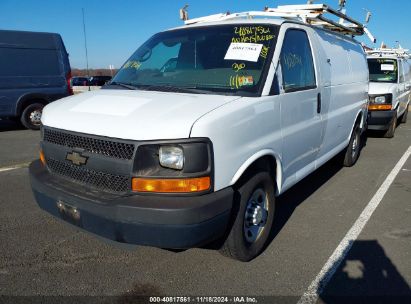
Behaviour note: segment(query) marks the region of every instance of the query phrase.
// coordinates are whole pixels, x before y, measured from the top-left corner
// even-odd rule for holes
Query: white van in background
[[[367,115],[368,91],[368,71],[366,57],[361,45],[353,39],[328,29],[303,23],[301,19],[279,18],[274,10],[236,14],[225,14],[186,21],[186,25],[156,34],[140,47],[123,66],[110,84],[97,91],[86,93],[61,100],[46,107],[41,118],[43,124],[40,160],[30,164],[32,190],[40,207],[52,214],[94,233],[116,241],[167,248],[188,248],[203,245],[217,239],[223,239],[222,254],[247,262],[258,255],[264,247],[273,224],[276,197],[342,151],[344,166],[352,166],[360,155],[361,138]],[[321,5],[306,5],[310,15],[313,9],[328,12],[328,7]],[[361,34],[361,28],[357,24],[348,32]]]
[[[368,51],[368,63],[370,74],[370,79],[369,96],[368,129],[375,130],[384,130],[384,137],[393,138],[398,122],[405,123],[407,120],[411,89],[411,67],[407,50],[399,49],[383,49]]]

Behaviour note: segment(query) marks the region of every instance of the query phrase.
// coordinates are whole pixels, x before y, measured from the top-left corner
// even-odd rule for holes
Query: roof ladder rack
[[[364,24],[348,16],[340,10],[336,10],[324,4],[306,4],[304,5],[289,5],[279,6],[276,8],[270,8],[266,7],[263,11],[252,11],[237,13],[223,13],[192,19],[188,19],[188,14],[186,10],[187,6],[180,10],[180,16],[184,16],[183,19],[186,25],[210,22],[215,22],[239,19],[270,18],[277,18],[292,19],[315,26],[322,27],[335,32],[353,36],[358,36],[367,34],[371,41],[375,43],[376,40],[369,31]],[[339,18],[339,22],[329,19],[333,17]],[[367,16],[367,20],[369,20],[370,13],[368,11]]]
[[[363,24],[355,20],[343,13],[324,4],[308,4],[306,5],[291,5],[279,6],[276,8],[266,8],[266,11],[281,15],[284,18],[300,18],[305,23],[324,27],[330,30],[352,35],[362,35],[365,33]],[[340,18],[340,22],[333,21],[329,17],[325,17],[326,14]],[[350,22],[348,24],[342,23],[344,21]]]
[[[378,55],[382,56],[383,55],[392,55],[403,58],[411,58],[411,54],[409,53],[409,49],[397,48],[375,48],[377,49],[367,50],[366,52],[367,54],[374,55]]]

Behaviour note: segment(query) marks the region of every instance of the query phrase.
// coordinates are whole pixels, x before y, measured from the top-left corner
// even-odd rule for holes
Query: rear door
[[[281,120],[283,143],[282,159],[283,165],[284,185],[300,179],[315,169],[315,161],[320,148],[322,137],[322,124],[320,104],[321,92],[320,87],[317,83],[317,78],[312,49],[311,42],[307,33],[303,28],[295,28],[291,27],[286,30],[280,56],[280,62],[281,76],[279,80],[282,84],[280,96],[281,112]]]

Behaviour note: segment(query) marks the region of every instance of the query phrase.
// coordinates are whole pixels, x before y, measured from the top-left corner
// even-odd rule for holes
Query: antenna
[[[364,8],[362,9],[366,11],[366,15],[364,27],[364,31],[369,38],[373,43],[376,43],[377,40],[371,33],[368,29],[367,26],[369,22],[372,15],[370,11],[368,9]]]
[[[367,12],[365,22],[365,24],[368,24],[372,15],[370,11],[366,10]]]
[[[87,73],[87,77],[89,77],[89,71],[88,54],[87,45],[86,30],[85,23],[84,8],[82,8],[83,25],[84,41],[85,47],[86,61]],[[90,91],[90,87],[89,85],[89,89]]]
[[[180,13],[180,19],[184,21],[188,20],[189,19],[188,14],[187,8],[190,6],[187,4],[179,11]]]
[[[346,0],[339,0],[339,11],[342,11],[344,8],[346,4]]]

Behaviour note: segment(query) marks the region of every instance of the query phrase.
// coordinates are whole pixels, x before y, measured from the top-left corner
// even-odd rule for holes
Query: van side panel
[[[323,113],[323,118],[325,121],[325,130],[324,141],[318,157],[320,158],[325,155],[330,154],[326,159],[328,159],[340,151],[335,151],[335,146],[343,147],[347,145],[355,121],[360,112],[365,117],[368,98],[368,67],[365,54],[360,44],[348,38],[329,33],[320,29],[316,29],[318,41],[329,61],[328,65],[322,65],[322,69],[329,69],[329,72],[324,70],[323,74],[330,75],[329,81],[323,78],[323,85],[324,91],[323,102],[328,103],[328,113]],[[324,100],[329,97],[328,101]]]
[[[60,35],[51,33],[41,33],[10,31],[0,31],[0,117],[15,116],[19,115],[25,102],[29,100],[41,100],[46,103],[50,102],[68,95],[68,90],[66,77],[70,72],[70,66],[67,53]]]
[[[190,137],[201,137],[208,136],[213,143],[215,170],[215,191],[220,190],[230,185],[239,168],[251,158],[255,154],[260,151],[267,150],[272,151],[266,155],[275,155],[277,160],[281,158],[276,151],[281,151],[282,141],[280,119],[280,106],[279,99],[272,96],[267,96],[258,98],[245,97],[231,102],[216,110],[210,112],[195,122],[191,132]]]
[[[407,108],[409,102],[410,92],[410,87],[411,83],[409,77],[409,64],[406,59],[400,59],[398,60],[399,64],[399,73],[401,73],[399,76],[399,81],[398,85],[399,95],[397,100],[399,105],[395,105],[394,108],[398,107],[397,108],[397,117],[399,117],[404,113]]]

